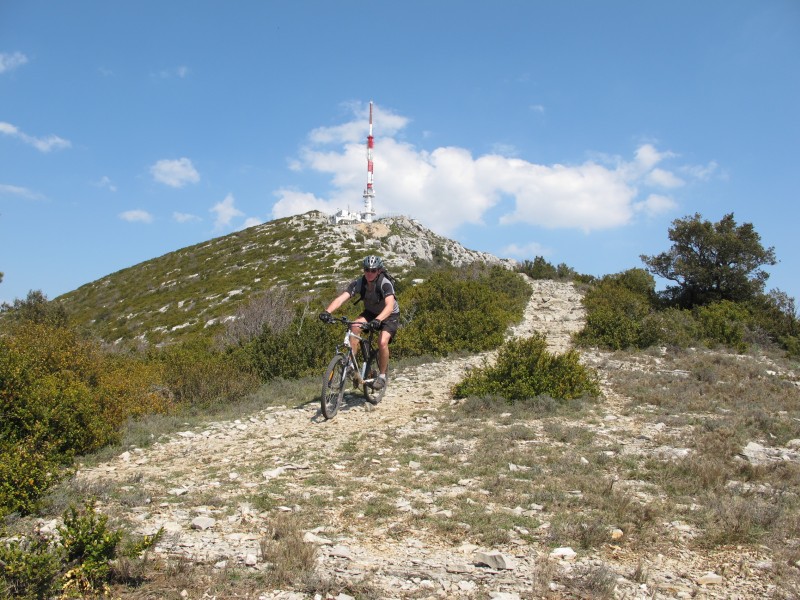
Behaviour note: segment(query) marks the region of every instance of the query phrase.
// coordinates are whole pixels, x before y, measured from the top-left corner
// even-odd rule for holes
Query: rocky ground
[[[442,494],[457,495],[470,485],[462,480],[446,489],[425,491],[402,486],[392,497],[394,517],[374,520],[359,489],[381,489],[393,480],[427,476],[420,463],[396,452],[397,437],[436,436],[437,412],[451,406],[450,387],[469,369],[493,358],[489,355],[454,358],[407,368],[395,374],[382,403],[373,409],[354,392],[334,420],[324,421],[315,402],[293,407],[272,407],[231,422],[216,422],[183,431],[144,449],[132,448],[107,463],[79,471],[77,481],[112,484],[119,490],[100,508],[130,522],[137,533],[150,535],[163,527],[165,534],[155,549],[163,557],[181,556],[220,572],[237,568],[255,572],[269,568],[262,557],[262,542],[276,513],[302,515],[307,542],[317,545],[316,571],[322,579],[368,583],[373,598],[557,598],[604,597],[627,598],[767,598],[775,589],[767,574],[771,558],[766,550],[737,548],[700,553],[691,545],[692,527],[679,522],[662,524],[663,543],[649,553],[626,548],[623,531],[610,531],[607,544],[587,550],[559,545],[535,535],[511,535],[510,542],[483,548],[466,533],[456,542],[428,529],[419,513],[435,512],[440,520],[450,516],[438,501]],[[569,335],[582,327],[584,317],[579,294],[571,284],[536,280],[524,321],[509,334],[517,337],[544,331],[552,351],[561,353],[569,347]],[[604,397],[594,429],[622,448],[659,455],[682,452],[680,448],[658,448],[658,427],[623,409],[623,400],[604,382]],[[264,588],[255,597],[267,599],[311,599],[316,594]],[[346,451],[355,441],[367,442],[373,452],[366,465],[350,460]],[[534,512],[543,531],[548,527],[547,506],[497,507],[493,510]],[[610,357],[588,352],[582,360],[603,369]],[[610,584],[586,581],[600,573],[613,576]],[[343,600],[358,595],[339,589],[327,596]],[[202,597],[198,590],[186,590],[183,597]],[[497,470],[514,469],[514,465],[501,464]],[[581,586],[569,582],[583,577]]]

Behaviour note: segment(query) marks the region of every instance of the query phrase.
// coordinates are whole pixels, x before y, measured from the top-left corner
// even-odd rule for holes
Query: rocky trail
[[[393,376],[383,402],[375,407],[365,404],[359,392],[350,393],[335,419],[325,422],[315,402],[296,407],[272,407],[234,421],[216,422],[181,432],[143,449],[133,448],[105,464],[83,469],[75,476],[88,486],[101,482],[118,488],[99,508],[129,522],[135,534],[153,534],[162,527],[165,533],[154,551],[163,556],[180,556],[219,571],[234,567],[256,571],[270,568],[262,557],[262,542],[276,514],[302,514],[306,539],[318,547],[315,571],[322,577],[340,581],[365,581],[382,598],[493,598],[498,599],[599,597],[590,587],[569,586],[569,579],[602,569],[615,575],[613,598],[758,598],[769,594],[769,582],[758,574],[763,557],[735,551],[700,556],[683,542],[691,535],[681,524],[664,524],[675,543],[643,560],[612,539],[601,548],[590,550],[554,546],[513,535],[509,544],[487,548],[471,543],[467,534],[457,544],[436,535],[413,517],[427,506],[445,520],[449,513],[435,506],[439,493],[458,494],[462,481],[447,490],[428,492],[400,487],[394,501],[402,528],[367,516],[370,498],[359,493],[359,489],[376,489],[394,476],[426,477],[419,464],[391,450],[389,442],[403,436],[428,435],[437,428],[436,411],[450,405],[449,389],[469,369],[493,358],[479,355],[408,367]],[[525,337],[538,330],[546,334],[551,351],[561,353],[569,347],[570,335],[582,327],[584,316],[579,294],[570,282],[532,281],[533,293],[523,321],[508,334]],[[593,427],[622,445],[646,452],[651,426],[620,410],[622,400],[605,384],[600,423]],[[350,460],[346,450],[353,440],[367,440],[372,456],[365,465]],[[266,589],[251,597],[267,599],[312,599],[314,594]],[[330,497],[330,479],[348,483],[349,494]],[[607,359],[597,353],[584,355],[585,361],[599,368]],[[542,507],[504,507],[509,511],[534,510],[546,513]],[[337,591],[327,598],[351,599],[353,593]],[[204,597],[196,590],[188,590],[183,597]],[[635,574],[646,565],[647,581]],[[268,506],[256,499],[271,498]]]

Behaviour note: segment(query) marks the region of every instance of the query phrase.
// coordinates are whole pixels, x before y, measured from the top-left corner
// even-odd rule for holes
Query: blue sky
[[[514,1],[408,0],[401,2],[295,1],[77,1],[0,0],[0,272],[0,301],[11,301],[36,288],[52,298],[117,270],[244,227],[315,208],[361,210],[367,175],[365,149],[369,100],[375,100],[374,207],[378,214],[406,214],[471,248],[521,260],[539,256],[600,276],[642,266],[639,256],[668,250],[670,222],[696,213],[713,222],[732,211],[738,223],[750,222],[779,259],[767,284],[798,299],[800,138],[800,3],[795,0]]]

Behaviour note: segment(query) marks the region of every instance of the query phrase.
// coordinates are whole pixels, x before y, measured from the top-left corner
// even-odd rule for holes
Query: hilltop
[[[500,259],[490,254],[467,249],[457,242],[436,234],[413,219],[402,216],[383,218],[369,224],[333,224],[322,212],[312,212],[276,220],[172,252],[98,279],[58,298],[78,324],[87,327],[108,342],[138,339],[150,343],[163,343],[213,334],[225,321],[234,315],[238,306],[254,294],[279,286],[305,298],[330,295],[357,272],[360,259],[367,254],[380,254],[396,276],[403,277],[436,265],[464,266],[475,263],[514,265],[514,261]]]

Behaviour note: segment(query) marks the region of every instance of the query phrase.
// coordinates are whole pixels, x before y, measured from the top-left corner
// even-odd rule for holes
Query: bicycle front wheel
[[[386,390],[386,384],[381,388],[376,390],[372,387],[372,383],[365,383],[363,386],[363,392],[366,400],[370,403],[374,405],[378,404],[382,399]],[[367,381],[373,381],[379,376],[379,370],[377,362],[377,355],[375,353],[367,359],[364,379]]]
[[[332,419],[336,414],[343,398],[346,379],[346,359],[344,355],[336,354],[329,364],[323,379],[323,383],[321,399],[321,410],[326,419]]]

